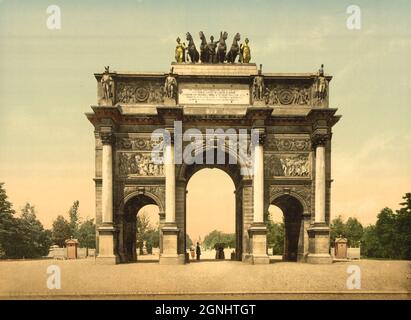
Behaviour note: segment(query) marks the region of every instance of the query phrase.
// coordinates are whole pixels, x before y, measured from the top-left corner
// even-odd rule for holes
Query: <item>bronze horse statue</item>
[[[234,37],[232,45],[229,52],[227,53],[226,58],[227,62],[231,63],[235,63],[235,61],[240,52],[240,48],[238,44],[241,38],[239,33],[237,33]]]
[[[193,38],[189,32],[187,32],[186,37],[187,42],[188,40],[188,44],[187,48],[188,54],[192,63],[196,63],[198,62],[200,57],[195,45]]]
[[[220,63],[224,63],[224,62],[226,58],[226,54],[227,48],[225,40],[227,39],[228,35],[228,33],[226,32],[220,32],[220,38],[218,43],[217,54],[217,62]]]
[[[200,53],[200,58],[202,63],[208,63],[209,61],[208,45],[207,42],[206,38],[203,32],[201,30],[199,33],[200,40],[201,38]]]

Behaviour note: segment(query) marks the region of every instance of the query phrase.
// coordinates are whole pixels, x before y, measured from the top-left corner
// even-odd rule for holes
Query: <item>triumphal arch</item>
[[[325,74],[322,66],[318,71],[305,73],[268,73],[262,71],[262,67],[250,62],[251,56],[248,40],[239,46],[240,34],[235,35],[230,51],[220,44],[207,43],[200,32],[202,43],[198,53],[190,33],[187,34],[188,47],[177,39],[176,60],[166,72],[113,72],[107,66],[103,73],[96,73],[97,87],[97,104],[92,106],[92,112],[85,114],[95,129],[95,175],[97,242],[97,261],[111,263],[136,261],[136,213],[146,204],[156,204],[160,211],[160,263],[171,264],[185,263],[186,241],[186,188],[191,175],[203,168],[221,168],[231,177],[235,185],[236,211],[236,259],[255,264],[268,263],[267,238],[268,207],[273,204],[281,208],[284,214],[285,234],[284,259],[317,263],[331,263],[329,251],[330,192],[331,188],[331,145],[332,127],[340,118],[329,104],[329,92],[331,76]],[[221,33],[220,41],[227,39],[227,33]],[[213,181],[209,181],[208,187],[212,187]]]

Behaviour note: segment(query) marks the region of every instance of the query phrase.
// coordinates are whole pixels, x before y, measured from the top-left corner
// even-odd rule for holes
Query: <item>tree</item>
[[[405,259],[410,260],[411,258],[411,193],[406,193],[403,199],[405,201],[399,204],[403,207],[396,211],[397,213],[395,230],[396,238],[396,242],[398,249],[397,257],[401,259]]]
[[[335,240],[340,237],[346,237],[346,233],[345,226],[344,222],[340,214],[337,218],[333,219],[330,225],[330,240],[331,246],[334,246]]]
[[[379,249],[378,256],[382,258],[396,258],[397,256],[396,229],[396,216],[390,208],[384,208],[379,214],[377,218],[378,219],[375,228],[375,232],[378,239]]]
[[[96,227],[94,223],[94,219],[86,219],[83,223],[82,222],[78,228],[77,235],[80,247],[91,248],[95,249],[96,237]]]
[[[349,217],[344,227],[345,232],[344,232],[346,237],[348,241],[348,245],[351,247],[358,247],[359,245],[364,232],[362,224],[356,219],[358,218]]]
[[[193,242],[189,235],[187,233],[186,236],[186,248],[190,248],[193,244]]]
[[[137,222],[136,243],[136,247],[140,249],[141,254],[144,246],[144,241],[146,244],[147,253],[151,254],[153,248],[159,248],[160,236],[159,226],[152,227],[150,220],[147,215],[143,211],[137,215]]]
[[[65,245],[65,240],[70,239],[71,233],[70,223],[61,215],[59,215],[53,223],[52,228],[52,242],[60,247],[64,247]]]
[[[12,251],[8,253],[8,256],[14,258],[35,258],[47,255],[51,244],[50,233],[45,230],[41,222],[36,218],[35,207],[27,203],[22,209],[21,217],[16,219],[15,220],[15,225],[13,239],[14,246]]]
[[[203,242],[203,246],[208,249],[214,249],[215,244],[218,243],[224,243],[226,247],[235,248],[236,239],[235,238],[235,234],[228,233],[224,233],[220,231],[216,230],[214,230],[207,235],[206,235]]]
[[[77,238],[77,233],[79,225],[79,201],[77,200],[73,202],[73,204],[69,210],[69,217],[70,233],[71,237],[76,238]]]
[[[274,255],[283,255],[284,251],[284,243],[285,231],[284,224],[283,222],[279,223],[275,223],[273,220],[271,214],[268,220],[267,231],[267,246],[272,249],[273,256]]]
[[[364,228],[364,230],[363,235],[361,241],[361,253],[363,256],[370,257],[379,257],[380,255],[380,245],[375,229],[376,229],[375,225],[371,225]]]
[[[148,217],[145,213],[146,212],[141,212],[141,213],[137,215],[137,222],[136,243],[136,247],[140,249],[140,253],[142,250],[144,245],[144,241],[147,241],[147,234],[150,230],[150,221]]]
[[[275,255],[283,255],[284,251],[284,223],[276,223],[269,219],[267,230],[267,243],[268,247],[272,248],[272,254]]]
[[[4,183],[0,183],[0,258],[7,257],[9,248],[13,241],[13,229],[15,225],[14,220],[14,216],[15,212],[12,208],[12,204],[8,200],[7,194],[4,188]]]

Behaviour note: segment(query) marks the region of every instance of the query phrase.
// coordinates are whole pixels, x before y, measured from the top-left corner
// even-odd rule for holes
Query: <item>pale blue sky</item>
[[[93,128],[83,115],[96,100],[96,84],[92,73],[104,70],[103,65],[110,65],[112,70],[147,71],[168,71],[174,54],[175,38],[190,30],[199,45],[197,34],[201,30],[209,37],[223,30],[229,32],[229,42],[236,31],[250,39],[253,62],[262,63],[265,72],[315,72],[323,62],[327,73],[334,75],[331,85],[331,106],[338,108],[343,118],[335,127],[333,139],[333,214],[354,215],[366,223],[373,222],[379,209],[387,205],[396,208],[403,194],[410,190],[411,172],[409,162],[411,148],[410,121],[411,65],[409,59],[411,55],[411,1],[213,1],[137,1],[55,1],[20,1],[0,0],[0,181],[4,181],[8,192],[17,210],[27,200],[36,205],[41,219],[47,224],[58,214],[66,212],[72,201],[79,198],[83,215],[94,216],[93,170],[94,166]],[[346,29],[346,7],[351,4],[357,4],[362,9],[362,29],[357,32]],[[46,7],[52,4],[60,5],[62,13],[62,29],[53,31],[46,29]]]

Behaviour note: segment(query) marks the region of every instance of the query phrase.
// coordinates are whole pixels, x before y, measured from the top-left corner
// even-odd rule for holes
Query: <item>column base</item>
[[[120,262],[120,257],[116,255],[110,256],[99,256],[101,255],[97,256],[95,261],[96,261],[97,264],[106,265],[110,265],[119,264]]]
[[[267,255],[258,255],[248,254],[244,254],[243,253],[241,262],[248,264],[269,264],[270,262],[269,256]]]
[[[161,255],[159,260],[160,264],[184,264],[185,256],[178,254],[178,240],[179,230],[175,223],[165,223],[162,229],[162,235],[163,251]]]
[[[307,230],[309,237],[309,252],[306,259],[307,263],[320,264],[327,264],[332,263],[332,258],[329,251],[330,247],[329,241],[330,229],[325,223],[313,223]]]
[[[98,254],[96,258],[96,262],[100,264],[117,264],[120,262],[120,258],[115,252],[115,236],[116,230],[112,224],[103,224],[98,228],[99,238],[99,250]]]
[[[307,263],[316,264],[330,264],[334,261],[333,260],[330,254],[308,254],[306,260]]]
[[[251,244],[251,253],[245,256],[245,261],[254,264],[269,264],[269,257],[267,253],[267,226],[263,223],[253,223],[249,230],[248,230],[250,238]]]

